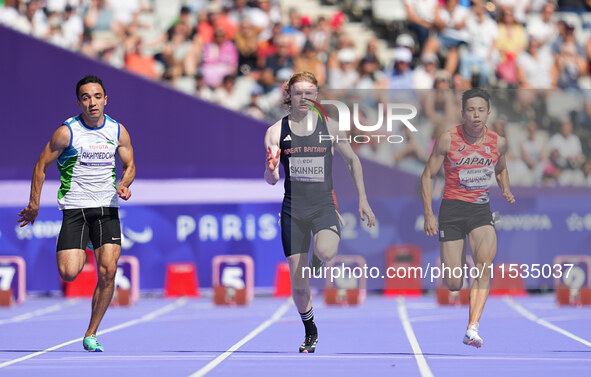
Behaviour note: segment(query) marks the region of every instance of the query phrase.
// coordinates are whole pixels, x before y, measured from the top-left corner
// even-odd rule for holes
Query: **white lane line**
[[[189,376],[191,377],[202,377],[212,370],[241,347],[280,319],[287,311],[294,301],[290,298],[285,303],[281,305],[275,313],[268,319],[223,353],[194,373]]]
[[[137,319],[131,320],[104,330],[97,332],[97,336],[120,330],[140,323],[147,322],[159,316],[167,313],[187,303],[187,298],[182,297],[174,302],[147,314]],[[19,358],[0,363],[0,369],[44,354],[83,340],[83,336],[51,347]]]
[[[533,361],[562,362],[568,363],[575,362],[582,362],[591,363],[591,358],[537,357],[503,356],[443,355],[429,355],[430,359],[475,361],[476,360],[496,361],[500,360],[507,361],[518,361],[529,362]],[[197,359],[209,360],[219,354],[217,353],[200,353],[196,355],[168,355],[157,354],[151,355],[111,355],[113,356],[102,355],[101,360],[105,362],[118,362],[141,361],[171,361],[175,360],[186,361],[193,361]],[[404,355],[398,354],[368,355],[342,354],[326,355],[316,354],[312,359],[343,360],[373,360],[406,359],[413,359],[414,355],[410,354]],[[259,359],[268,360],[291,359],[297,359],[301,360],[302,355],[290,353],[289,354],[283,353],[261,354],[255,352],[251,353],[242,353],[238,352],[233,353],[232,357],[238,359]],[[36,365],[41,365],[59,364],[65,361],[69,363],[85,363],[92,360],[96,360],[96,357],[87,356],[79,357],[73,357],[69,356],[55,359],[38,359]],[[27,368],[32,367],[28,364]]]
[[[412,328],[408,315],[406,308],[405,303],[404,297],[399,296],[397,300],[398,311],[399,315],[401,321],[405,332],[413,351],[420,373],[422,377],[433,377],[433,374],[428,365]]]
[[[511,297],[507,296],[503,298],[505,302],[524,317],[540,325],[557,332],[581,343],[591,348],[591,342],[577,336],[572,333],[557,326],[541,318],[530,312],[522,306],[516,302],[511,298]]]
[[[8,319],[4,319],[0,320],[0,325],[19,322],[27,320],[42,315],[51,313],[56,312],[66,307],[71,306],[79,301],[75,299],[71,299],[61,303],[55,304],[45,308],[36,310],[32,312],[21,314],[17,316]]]

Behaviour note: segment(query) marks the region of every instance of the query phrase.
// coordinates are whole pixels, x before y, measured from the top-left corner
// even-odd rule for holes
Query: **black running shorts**
[[[489,203],[473,203],[457,200],[443,199],[441,203],[439,214],[439,241],[441,242],[465,239],[468,234],[473,230],[479,227],[489,225],[494,226],[494,222]]]
[[[310,250],[311,236],[324,229],[330,230],[334,232],[340,237],[340,226],[332,194],[330,194],[319,199],[317,198],[312,201],[300,199],[293,199],[285,195],[283,202],[280,221],[281,225],[281,236],[284,253],[286,257],[296,254],[306,253]]]
[[[57,251],[71,249],[85,249],[89,241],[92,241],[93,247],[96,249],[107,243],[121,245],[121,234],[120,223],[118,213],[118,208],[112,207],[100,207],[98,208],[68,209],[63,210],[63,220],[57,244]]]

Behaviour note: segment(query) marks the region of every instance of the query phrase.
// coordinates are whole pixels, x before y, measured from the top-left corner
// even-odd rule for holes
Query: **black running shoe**
[[[299,351],[301,353],[314,353],[315,351],[316,345],[318,341],[318,334],[309,334],[307,335],[306,335],[304,343],[300,346]]]
[[[325,265],[325,262],[318,258],[314,252],[311,259],[310,258],[309,266],[312,272],[313,276],[317,276],[321,277],[322,275],[322,269]]]

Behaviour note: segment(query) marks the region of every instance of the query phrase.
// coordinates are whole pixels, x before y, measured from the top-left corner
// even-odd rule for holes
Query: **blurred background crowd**
[[[328,91],[409,91],[420,106],[420,133],[412,133],[403,128],[396,130],[406,138],[402,144],[372,142],[354,145],[358,153],[365,158],[419,175],[436,137],[461,122],[461,91],[474,86],[488,87],[493,95],[493,110],[488,126],[509,140],[508,162],[512,185],[591,186],[591,11],[591,0],[356,0],[0,0],[0,24],[174,88],[187,94],[270,123],[284,115],[282,84],[296,71],[309,71],[315,74],[322,89]]]

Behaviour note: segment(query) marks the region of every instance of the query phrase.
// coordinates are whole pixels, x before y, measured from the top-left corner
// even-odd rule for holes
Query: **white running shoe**
[[[479,336],[478,331],[478,327],[479,327],[478,323],[471,325],[467,330],[466,333],[463,339],[463,343],[478,348],[482,347],[483,343],[483,339]]]

